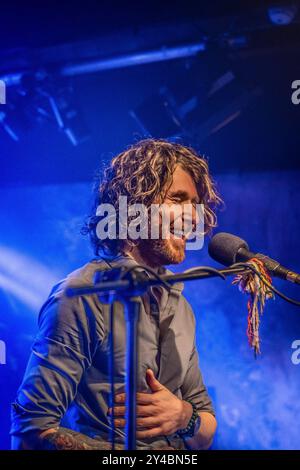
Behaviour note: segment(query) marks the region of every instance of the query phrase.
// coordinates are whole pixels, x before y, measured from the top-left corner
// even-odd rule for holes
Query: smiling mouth
[[[174,226],[172,223],[170,226],[169,232],[172,238],[186,242],[189,236],[191,235],[192,231],[186,232],[188,233],[184,233],[181,231],[176,231]]]

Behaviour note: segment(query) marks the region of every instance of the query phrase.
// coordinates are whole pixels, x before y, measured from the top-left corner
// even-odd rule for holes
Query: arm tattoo
[[[41,446],[43,450],[110,450],[111,446],[110,443],[98,438],[97,439],[93,439],[85,435],[66,428],[60,427],[55,430],[55,432],[47,434],[41,438]]]

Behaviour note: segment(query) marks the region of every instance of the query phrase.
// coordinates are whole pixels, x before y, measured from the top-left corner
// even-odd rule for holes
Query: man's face
[[[140,247],[141,253],[153,264],[160,265],[181,263],[185,257],[185,252],[186,240],[185,236],[178,237],[174,232],[174,211],[170,211],[170,221],[169,236],[165,239],[161,238],[155,239],[142,240]],[[173,180],[171,185],[168,190],[163,204],[167,206],[174,206],[182,210],[180,217],[180,225],[184,226],[184,213],[183,208],[184,204],[193,205],[192,216],[192,223],[194,227],[197,222],[195,204],[200,203],[196,186],[191,176],[178,164],[173,174]],[[177,218],[176,224],[179,222]]]

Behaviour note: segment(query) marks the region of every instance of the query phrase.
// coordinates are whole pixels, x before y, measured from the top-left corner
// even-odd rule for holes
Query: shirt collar
[[[138,264],[134,258],[127,254],[119,253],[115,255],[110,255],[102,253],[99,258],[105,261],[110,265],[113,265],[114,267],[123,266],[130,267]],[[171,289],[177,291],[180,293],[184,290],[184,282],[177,282],[172,285]],[[171,275],[175,273],[163,266],[159,268],[158,273],[162,275],[165,274]],[[143,270],[146,272],[148,271]]]

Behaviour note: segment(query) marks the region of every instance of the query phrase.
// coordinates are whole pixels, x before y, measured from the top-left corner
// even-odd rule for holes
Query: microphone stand
[[[95,284],[88,286],[71,287],[66,289],[66,295],[70,297],[86,295],[98,294],[100,301],[103,300],[103,303],[112,303],[119,299],[125,307],[126,335],[126,377],[125,381],[126,399],[126,409],[125,450],[136,450],[136,409],[137,375],[138,356],[137,343],[137,330],[140,313],[140,307],[141,303],[140,296],[144,294],[149,287],[153,286],[171,284],[187,281],[203,279],[214,277],[222,277],[224,280],[226,276],[250,271],[246,268],[242,267],[231,267],[218,270],[210,267],[201,267],[190,270],[190,272],[150,277],[146,276],[144,272],[136,271],[144,267],[138,265],[133,269],[129,269],[125,267],[102,271],[95,272]],[[112,384],[115,379],[111,377]],[[111,308],[111,316],[113,311]]]

